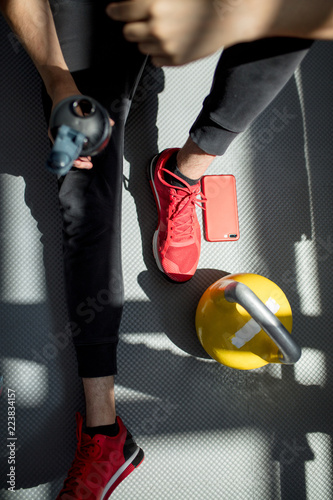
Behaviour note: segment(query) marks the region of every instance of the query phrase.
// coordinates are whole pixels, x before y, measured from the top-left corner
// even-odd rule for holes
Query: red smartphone
[[[235,241],[239,239],[239,227],[237,201],[236,186],[236,181],[234,175],[206,175],[201,179],[202,187],[202,191],[207,200],[205,204],[205,210],[203,210],[203,218],[205,234],[205,239],[210,242],[227,241]]]

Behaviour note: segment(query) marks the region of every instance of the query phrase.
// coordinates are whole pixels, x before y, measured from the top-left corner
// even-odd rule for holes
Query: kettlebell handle
[[[269,336],[279,349],[279,356],[282,364],[295,364],[301,356],[301,349],[293,339],[288,331],[280,321],[257,296],[250,288],[243,283],[232,280],[225,280],[226,284],[224,290],[224,296],[227,301],[240,304]]]

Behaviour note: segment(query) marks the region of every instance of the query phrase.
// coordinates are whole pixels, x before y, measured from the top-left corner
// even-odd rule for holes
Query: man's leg
[[[107,376],[109,377],[93,378],[82,378],[86,405],[86,424],[88,428],[113,424],[116,422],[116,413],[114,387],[114,376]]]
[[[74,344],[77,356],[79,375],[82,379],[86,403],[86,427],[83,426],[83,418],[77,413],[77,426],[78,446],[75,460],[57,500],[88,498],[92,500],[108,497],[119,483],[141,463],[144,455],[116,413],[114,393],[114,376],[117,372],[117,344],[124,299],[121,258],[121,216],[124,128],[134,87],[145,60],[134,46],[124,41],[120,24],[111,21],[105,14],[103,3],[91,1],[62,3],[55,18],[56,26],[66,61],[81,93],[93,97],[107,108],[115,123],[109,143],[103,152],[93,159],[93,168],[89,170],[72,168],[59,182],[59,199],[63,222],[63,241],[66,294]],[[110,77],[110,66],[113,70]]]
[[[182,175],[192,180],[196,180],[201,178],[216,156],[208,153],[199,147],[193,140],[190,135],[183,147],[178,151],[177,156],[177,166]]]
[[[273,100],[287,83],[307,53],[313,42],[309,40],[290,38],[272,38],[238,45],[228,48],[222,53],[216,69],[213,84],[209,96],[205,99],[201,113],[191,128],[189,137],[185,145],[178,153],[177,160],[180,171],[190,173],[189,178],[194,178],[191,172],[191,164],[196,162],[202,165],[201,177],[205,171],[205,163],[217,156],[223,155],[231,143],[241,132],[245,131],[257,117]]]
[[[153,238],[153,251],[159,269],[173,281],[182,282],[192,278],[199,262],[201,238],[199,225],[195,212],[196,195],[200,194],[200,179],[217,155],[223,155],[231,143],[241,132],[245,131],[257,116],[265,109],[281,90],[291,77],[311,46],[313,41],[287,38],[274,38],[236,45],[223,51],[217,66],[210,94],[206,97],[200,114],[191,128],[188,139],[182,148],[165,150],[160,156],[155,158],[150,168],[150,179],[159,212],[159,225]],[[177,206],[184,208],[177,210]]]
[[[93,159],[93,168],[89,170],[72,169],[61,182],[59,197],[63,220],[64,262],[66,288],[69,314],[73,327],[73,339],[77,354],[79,374],[82,378],[86,404],[86,419],[84,428],[82,417],[77,416],[78,447],[76,457],[57,500],[89,498],[98,500],[112,493],[118,484],[140,464],[143,458],[143,452],[135,443],[116,412],[114,393],[114,375],[118,372],[116,355],[119,329],[124,299],[121,263],[121,216],[123,143],[125,120],[129,107],[129,98],[115,95],[89,84],[95,81],[102,81],[96,71],[87,70],[74,75],[78,88],[85,94],[93,97],[106,107],[115,123],[109,144],[99,156]]]

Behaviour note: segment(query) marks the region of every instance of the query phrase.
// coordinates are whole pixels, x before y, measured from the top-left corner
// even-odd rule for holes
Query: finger
[[[124,36],[128,41],[133,42],[149,42],[155,40],[155,37],[151,33],[151,29],[149,23],[145,22],[132,22],[125,25],[123,31]]]
[[[80,169],[91,169],[93,166],[92,162],[90,157],[79,157],[73,162],[73,166]]]
[[[170,62],[168,58],[166,58],[155,56],[157,57],[151,57],[151,61],[153,65],[157,67],[167,66],[171,65],[168,63]]]
[[[155,56],[151,58],[152,64],[157,67],[172,66],[176,66],[180,65],[176,63],[169,57]]]
[[[88,170],[92,169],[93,165],[88,165],[76,164],[74,161],[73,166],[74,168],[75,166],[75,168],[84,170],[84,169]]]
[[[138,47],[140,51],[144,54],[150,55],[153,56],[157,56],[166,57],[165,51],[162,48],[159,42],[144,42],[142,43],[138,43]]]
[[[176,54],[172,55],[172,54],[167,55],[165,52],[161,52],[161,53],[151,56],[151,61],[154,66],[159,67],[163,67],[167,66],[172,67],[182,66],[189,63],[193,61],[193,59],[190,59],[186,57],[180,57]]]
[[[87,161],[91,162],[91,156],[85,156],[87,157],[81,156],[80,156],[76,159],[82,161]]]
[[[117,21],[128,22],[140,21],[148,19],[149,14],[149,7],[148,9],[149,2],[143,0],[137,1],[131,0],[133,1],[125,1],[118,3],[112,3],[108,5],[106,9],[106,13],[113,19]]]

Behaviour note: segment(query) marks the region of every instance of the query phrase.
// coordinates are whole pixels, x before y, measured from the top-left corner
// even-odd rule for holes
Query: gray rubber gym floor
[[[333,498],[332,471],[333,354],[332,325],[333,252],[332,87],[333,68],[332,43],[317,42],[295,77],[252,127],[232,145],[226,156],[215,161],[208,173],[231,173],[236,176],[241,237],[236,243],[203,243],[198,272],[190,282],[179,287],[168,282],[158,273],[151,251],[151,241],[157,220],[154,201],[144,173],[150,156],[166,147],[181,146],[210,86],[217,56],[179,69],[146,69],[128,121],[125,154],[123,220],[123,261],[126,296],[119,349],[119,374],[116,379],[117,410],[146,453],[145,463],[118,487],[112,498],[120,500],[204,500],[328,500]],[[76,451],[75,412],[85,410],[81,385],[77,375],[75,353],[64,332],[67,321],[63,287],[61,249],[61,223],[58,211],[55,180],[43,167],[49,148],[39,94],[39,82],[36,72],[17,41],[1,21],[0,143],[1,325],[0,373],[5,377],[1,404],[1,498],[54,500]],[[193,322],[196,306],[204,290],[225,272],[254,272],[272,279],[285,291],[293,310],[295,338],[304,350],[301,360],[293,367],[270,366],[254,371],[236,371],[210,360],[197,341]],[[16,493],[8,491],[7,389],[16,390]]]

